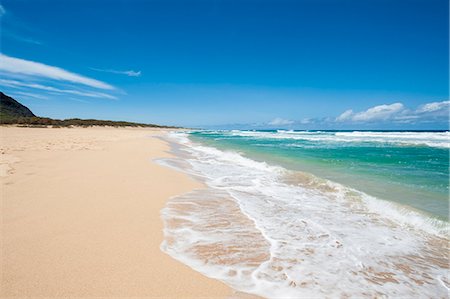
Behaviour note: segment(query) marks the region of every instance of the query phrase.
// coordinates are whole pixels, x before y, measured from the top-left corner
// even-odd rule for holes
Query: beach
[[[84,128],[39,128],[1,127],[0,168],[1,194],[1,298],[48,297],[69,298],[113,297],[178,298],[251,298],[258,296],[270,298],[374,297],[445,298],[448,288],[448,221],[395,202],[396,192],[390,202],[339,182],[343,174],[354,175],[344,171],[333,181],[316,175],[323,165],[314,162],[316,155],[300,161],[313,147],[315,154],[328,159],[329,149],[334,148],[334,156],[363,148],[376,157],[371,169],[390,166],[393,173],[407,174],[404,168],[415,172],[434,174],[434,182],[449,174],[442,171],[447,144],[446,133],[432,132],[418,136],[407,133],[353,133],[339,132],[172,131],[160,129],[96,127]],[[412,151],[427,163],[412,158],[410,164],[395,165],[377,157],[398,152],[405,156]],[[323,174],[334,175],[336,165],[327,161]],[[434,188],[426,192],[429,202],[439,204],[439,197],[432,198]],[[288,167],[304,168],[311,167],[311,173]],[[362,173],[369,183],[375,178]],[[434,185],[423,180],[424,189]],[[438,163],[430,163],[430,158],[441,159]],[[408,146],[398,143],[399,135]],[[357,183],[361,190],[369,185]],[[345,154],[353,159],[361,155]]]
[[[162,248],[165,252],[207,276],[221,281],[237,290],[269,298],[448,298],[448,219],[442,219],[439,210],[447,210],[448,153],[447,132],[352,132],[296,131],[194,130],[187,132],[172,132],[166,135],[173,145],[174,157],[157,160],[162,164],[187,173],[203,182],[208,188],[182,194],[170,199],[162,211],[165,227],[165,239]],[[423,203],[400,197],[398,190],[423,195]],[[421,193],[411,185],[411,181],[422,187]],[[361,178],[347,183],[348,178]],[[382,191],[375,194],[371,190]]]
[[[0,0],[1,38],[0,71],[0,299],[44,298],[81,299],[118,298],[199,299],[424,298],[450,299],[450,111],[449,82],[449,0],[384,1],[204,1],[184,0],[162,1],[38,1]]]
[[[200,183],[179,172],[157,165],[151,159],[169,157],[167,143],[156,137],[165,134],[165,130],[131,128],[34,128],[0,127],[1,233],[1,268],[0,298],[47,297],[106,297],[219,298],[233,296],[232,290],[221,282],[205,277],[160,251],[160,245],[163,240],[163,226],[160,213],[168,198],[202,187]]]

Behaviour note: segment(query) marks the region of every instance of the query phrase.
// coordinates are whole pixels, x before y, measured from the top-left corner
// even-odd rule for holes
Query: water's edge
[[[237,290],[267,297],[289,296],[294,297],[341,296],[410,295],[413,287],[427,286],[420,290],[424,296],[445,295],[448,289],[446,274],[448,267],[448,257],[439,250],[448,250],[448,225],[426,219],[416,212],[400,208],[396,204],[381,203],[355,190],[347,188],[343,191],[340,185],[307,174],[290,172],[280,174],[280,169],[233,155],[232,159],[247,165],[238,172],[259,171],[259,177],[276,173],[278,182],[262,182],[261,189],[268,183],[280,193],[270,195],[271,190],[260,194],[249,192],[252,187],[245,184],[245,179],[252,180],[258,172],[237,181],[223,182],[230,179],[229,174],[213,177],[224,168],[234,171],[233,167],[223,163],[211,176],[201,163],[193,166],[196,162],[192,152],[186,153],[188,139],[165,139],[171,146],[171,152],[176,158],[158,159],[156,163],[184,172],[209,187],[171,198],[161,213],[165,226],[164,231],[165,239],[160,248],[174,258],[209,277],[220,280]],[[348,226],[348,231],[331,221],[339,213],[357,223]],[[265,215],[267,207],[259,200],[269,195],[265,201],[270,203],[269,215]],[[389,220],[377,219],[375,215],[387,212]],[[292,197],[304,200],[299,208],[298,202],[291,202]],[[293,215],[282,209],[292,204]],[[214,159],[227,153],[217,151],[212,155]],[[272,218],[278,222],[275,226],[264,220]],[[423,252],[425,242],[435,244]],[[356,229],[367,229],[367,234],[358,234]],[[279,214],[274,219],[274,207],[280,208]],[[416,270],[409,265],[412,261],[421,268]],[[279,201],[270,202],[272,196],[280,196]],[[424,232],[417,235],[411,225]],[[365,291],[360,287],[365,284],[372,287]],[[321,210],[315,217],[307,215]],[[330,208],[331,215],[322,215]],[[401,284],[398,288],[393,287],[388,284]],[[319,203],[329,205],[325,210]],[[355,200],[348,206],[348,198]],[[323,193],[334,199],[323,198]],[[418,286],[405,286],[412,282]],[[335,288],[344,283],[345,288]],[[349,270],[356,270],[348,277]],[[207,167],[214,167],[212,161]],[[316,200],[311,201],[308,196]],[[338,263],[329,267],[334,262]]]

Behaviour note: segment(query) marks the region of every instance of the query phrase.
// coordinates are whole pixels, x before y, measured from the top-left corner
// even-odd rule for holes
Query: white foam
[[[450,148],[450,132],[366,132],[356,131],[354,132],[337,132],[336,135],[337,136],[349,138],[350,140],[380,142],[390,142],[407,144],[416,145],[426,145],[432,147],[439,147]]]
[[[223,151],[190,142],[186,134],[175,133],[170,136],[182,144],[182,150],[189,155],[190,172],[204,178],[209,188],[205,194],[198,191],[172,199],[162,213],[166,226],[162,250],[205,275],[221,280],[238,290],[268,297],[310,298],[315,297],[373,297],[434,298],[447,296],[447,269],[436,261],[448,260],[444,246],[448,243],[448,224],[431,220],[413,211],[408,211],[394,204],[385,202],[338,184],[317,178],[312,183],[295,185],[285,183],[285,177],[293,174],[282,168],[251,160],[237,153]],[[183,225],[169,225],[173,219],[183,219]],[[215,248],[213,256],[203,252],[201,248]],[[256,256],[265,258],[255,263]]]
[[[221,134],[228,134],[235,136],[249,137],[258,139],[259,138],[303,140],[308,141],[331,142],[347,143],[364,142],[382,143],[395,144],[408,146],[425,146],[443,148],[450,148],[450,132],[373,132],[365,131],[343,132],[304,131],[289,131],[279,130],[276,132],[254,131],[236,131],[220,131]],[[212,130],[211,134],[218,133],[213,131]]]

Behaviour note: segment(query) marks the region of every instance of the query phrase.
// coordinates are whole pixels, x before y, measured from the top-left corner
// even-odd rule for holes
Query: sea
[[[223,282],[237,291],[274,298],[448,298],[450,285],[449,276],[449,169],[450,132],[446,131],[307,131],[281,130],[193,130],[171,132],[166,138],[171,145],[173,156],[156,161],[162,165],[187,173],[204,184],[204,188],[171,198],[161,213],[165,226],[162,250],[200,273]]]

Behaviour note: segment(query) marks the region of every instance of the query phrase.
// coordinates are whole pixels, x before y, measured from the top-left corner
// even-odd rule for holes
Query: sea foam
[[[416,146],[418,145],[441,148],[450,148],[450,133],[448,132],[374,132],[364,131],[342,132],[318,131],[294,131],[278,130],[277,132],[265,131],[244,131],[235,130],[231,131],[219,131],[223,134],[229,134],[233,136],[239,136],[265,139],[302,140],[320,142],[331,142],[346,143],[365,142],[393,144]],[[218,132],[211,131],[211,134]],[[207,134],[205,131],[203,134]]]
[[[184,133],[173,133],[170,137],[184,157],[160,160],[162,164],[187,172],[203,180],[208,188],[172,198],[162,211],[165,239],[161,246],[163,251],[207,276],[221,280],[237,290],[269,297],[309,298],[314,297],[410,297],[445,298],[448,294],[448,224],[437,220],[432,220],[417,212],[377,199],[355,190],[305,173],[289,171],[283,168],[252,160],[234,152],[228,152],[191,142]]]

